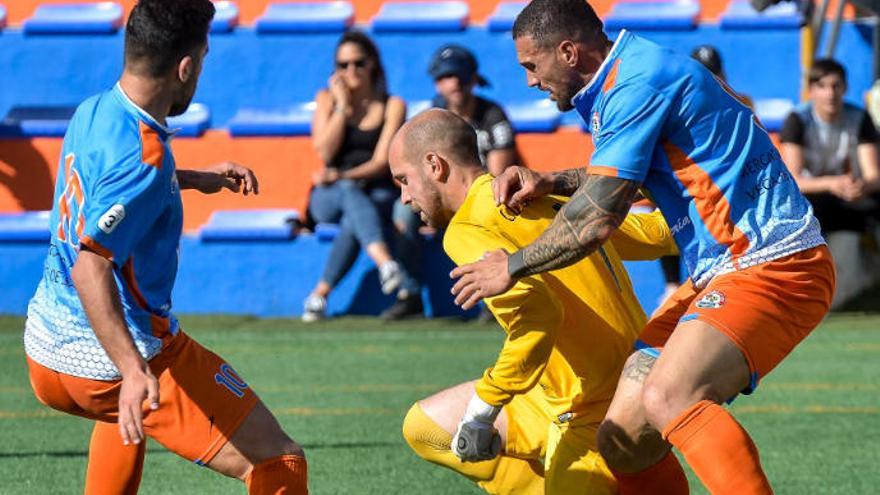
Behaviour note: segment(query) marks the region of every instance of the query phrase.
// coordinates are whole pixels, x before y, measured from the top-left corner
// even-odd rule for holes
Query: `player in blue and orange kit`
[[[454,270],[456,302],[470,308],[479,299],[507,291],[519,278],[567,266],[597,249],[619,226],[640,187],[657,204],[672,231],[691,278],[651,319],[637,341],[637,351],[629,358],[598,439],[600,451],[617,476],[621,493],[687,493],[687,482],[669,446],[676,447],[711,493],[741,494],[772,493],[753,441],[742,427],[720,404],[743,392],[748,393],[817,326],[829,308],[835,282],[833,264],[811,210],[766,133],[750,109],[697,62],[622,30],[613,45],[603,33],[601,20],[584,0],[533,0],[518,16],[513,31],[519,62],[525,69],[529,85],[549,92],[561,110],[575,109],[591,126],[595,149],[589,168],[542,176],[522,168],[511,169],[495,181],[496,200],[515,208],[530,199],[552,192],[572,196],[548,229],[535,242],[509,255],[504,250],[487,253],[484,260]]]
[[[91,446],[103,454],[91,453],[87,493],[136,492],[145,434],[181,456],[246,483],[249,493],[306,493],[306,462],[301,448],[291,440],[245,381],[226,362],[184,334],[171,311],[170,297],[176,274],[183,217],[180,189],[192,188],[209,193],[225,188],[257,193],[255,176],[246,168],[228,163],[207,171],[178,171],[168,143],[174,133],[166,127],[166,117],[183,113],[192,99],[207,51],[207,35],[215,9],[209,0],[141,0],[133,9],[126,25],[124,70],[117,86],[80,104],[64,139],[51,217],[51,242],[42,279],[29,305],[24,340],[31,382],[35,395],[51,408],[98,421]],[[112,480],[102,481],[96,473],[109,471],[105,466],[91,466],[93,461],[122,467]],[[111,422],[118,424],[115,446],[107,445]]]

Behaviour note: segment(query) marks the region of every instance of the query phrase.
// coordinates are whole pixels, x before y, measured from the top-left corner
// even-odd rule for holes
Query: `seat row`
[[[25,34],[86,34],[115,33],[123,26],[124,8],[116,2],[106,1],[94,3],[46,4],[38,6],[33,15],[22,24]],[[465,29],[469,21],[469,5],[463,1],[457,0],[411,2],[388,0],[371,20],[370,25],[375,32],[435,32],[458,31]],[[354,24],[354,8],[348,0],[327,2],[277,2],[269,4],[261,17],[255,21],[255,30],[260,33],[304,33],[341,32]],[[641,30],[689,30],[697,28],[701,9],[698,0],[618,0],[605,19],[607,31],[615,31],[623,28]],[[775,5],[760,13],[754,11],[747,0],[732,0],[720,18],[721,29],[796,29],[803,23],[795,2],[785,2]],[[500,2],[487,21],[486,27],[492,31],[510,31],[515,18],[527,2]],[[217,13],[212,25],[212,33],[232,32],[239,25],[239,8],[235,2],[223,0],[215,2]],[[0,5],[0,28],[6,23],[6,10]]]
[[[273,136],[308,136],[311,132],[311,121],[315,106],[314,101],[280,108],[241,108],[228,123],[229,134],[234,137]],[[65,133],[70,119],[75,109],[71,107],[16,106],[12,108],[0,124],[0,138],[62,137]],[[572,114],[563,114],[556,109],[555,103],[547,99],[528,102],[516,102],[503,105],[515,131],[519,133],[552,133],[562,125],[570,124],[579,125],[587,133],[590,127]],[[168,124],[180,137],[199,137],[211,127],[211,113],[206,105],[194,102],[182,116],[169,118]],[[769,132],[778,132],[781,128],[783,121],[794,105],[790,100],[776,98],[755,101],[755,113]],[[408,118],[428,108],[432,102],[426,100],[408,103]]]

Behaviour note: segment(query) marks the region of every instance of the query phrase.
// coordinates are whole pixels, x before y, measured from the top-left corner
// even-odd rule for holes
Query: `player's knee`
[[[410,447],[422,458],[429,459],[433,452],[450,450],[452,436],[433,421],[423,410],[417,401],[410,409],[404,419],[402,429],[403,436]]]

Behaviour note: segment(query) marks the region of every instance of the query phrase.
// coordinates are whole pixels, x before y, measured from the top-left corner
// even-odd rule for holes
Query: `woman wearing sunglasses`
[[[324,317],[329,293],[351,267],[363,247],[378,268],[382,291],[389,295],[401,285],[404,276],[400,266],[391,256],[383,231],[390,223],[392,207],[400,192],[392,182],[388,164],[388,149],[392,137],[404,121],[406,110],[404,100],[388,94],[385,74],[376,45],[363,32],[349,31],[340,38],[335,51],[335,69],[328,82],[328,88],[320,90],[316,97],[317,106],[312,123],[312,135],[315,148],[325,167],[313,174],[314,187],[310,199],[309,212],[315,222],[340,223],[340,228],[321,278],[304,303],[303,321],[315,321]]]

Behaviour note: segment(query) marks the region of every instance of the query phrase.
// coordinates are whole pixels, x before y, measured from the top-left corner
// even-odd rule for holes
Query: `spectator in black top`
[[[488,86],[488,81],[478,73],[478,65],[475,57],[469,50],[459,45],[448,44],[441,47],[435,52],[429,65],[428,71],[435,83],[436,96],[433,100],[433,106],[447,109],[469,122],[477,132],[479,153],[484,167],[493,175],[497,175],[516,161],[515,137],[512,125],[501,107],[497,104],[474,94],[474,86]],[[420,282],[421,246],[419,237],[420,219],[408,208],[398,201],[394,209],[395,224],[401,234],[399,248],[401,261],[408,275],[398,293],[398,301],[381,315],[385,319],[398,319],[422,314]]]
[[[399,196],[399,191],[392,182],[387,157],[391,138],[404,122],[406,108],[402,99],[388,94],[384,70],[375,44],[363,32],[349,31],[340,38],[335,51],[335,69],[328,82],[328,88],[320,90],[316,97],[316,109],[312,123],[313,145],[326,167],[313,175],[314,186],[309,200],[309,213],[316,222],[340,223],[340,227],[321,278],[304,303],[303,320],[309,322],[324,318],[330,292],[352,266],[362,247],[377,265],[383,293],[395,293],[403,279],[401,267],[392,257],[383,235],[383,226],[388,226],[393,205]]]
[[[866,111],[842,100],[847,88],[845,68],[833,59],[816,60],[808,73],[809,89],[809,101],[796,109],[785,120],[781,134],[783,159],[797,182],[800,189],[811,202],[824,233],[842,230],[865,232],[872,220],[880,217],[880,169],[877,146],[880,137]]]

